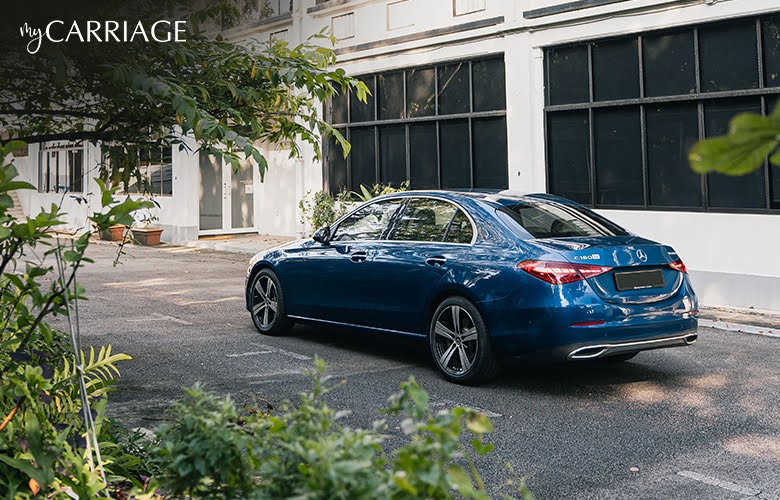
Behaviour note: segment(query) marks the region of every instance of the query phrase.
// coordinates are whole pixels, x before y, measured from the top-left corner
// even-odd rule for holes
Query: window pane
[[[507,138],[506,131],[506,117],[493,118],[474,120],[472,124],[474,155],[474,187],[489,189],[506,189],[508,184]]]
[[[359,78],[368,88],[370,92],[365,103],[359,101],[355,92],[350,93],[350,104],[351,122],[357,122],[374,121],[374,96],[376,95],[373,76]]]
[[[77,149],[70,152],[70,191],[79,193],[83,191],[83,173],[84,151],[83,149]]]
[[[650,197],[649,204],[655,206],[684,207],[702,207],[701,177],[692,171],[688,162],[688,152],[698,138],[698,128],[697,109],[694,103],[647,106],[647,154]]]
[[[440,122],[440,142],[442,189],[471,188],[469,137],[468,122],[464,120]]]
[[[431,116],[435,114],[435,70],[432,68],[414,69],[406,72],[407,96],[407,115],[410,117]]]
[[[720,208],[766,208],[765,172],[763,167],[758,170],[743,176],[729,176],[716,173],[712,173],[707,175],[709,202],[710,206]],[[727,133],[730,120],[737,114],[745,112],[761,113],[759,98],[752,98],[719,100],[705,103],[705,132],[708,138]]]
[[[550,48],[547,52],[549,63],[548,87],[549,91],[549,101],[550,105],[589,102],[588,63],[588,51],[585,45]]]
[[[765,85],[768,87],[775,87],[780,86],[780,15],[775,15],[770,17],[765,18],[762,23],[762,30],[764,65],[764,73]]]
[[[401,200],[390,200],[386,201],[373,203],[359,210],[351,215],[341,222],[335,231],[332,240],[337,241],[370,240],[380,239],[382,235],[393,215],[401,204]]]
[[[701,90],[707,92],[758,88],[758,59],[755,22],[750,20],[726,24],[718,24],[701,28],[699,32],[699,42],[701,73]]]
[[[642,163],[640,114],[637,106],[594,110],[595,167],[597,186],[596,203],[602,205],[644,205],[644,193]]]
[[[347,123],[348,117],[347,94],[342,93],[332,96],[331,101],[331,123],[336,124]]]
[[[503,207],[499,210],[535,238],[572,237],[622,236],[628,235],[625,230],[590,210],[579,205],[549,201],[525,201],[510,207]]]
[[[412,199],[399,219],[390,238],[394,240],[439,242],[443,241],[447,229],[457,209],[454,205],[443,201],[428,199]]]
[[[341,147],[333,136],[327,138],[327,158],[328,176],[327,183],[329,192],[334,195],[343,189],[348,187],[347,170],[347,163]],[[338,131],[346,136],[347,131],[342,129]]]
[[[162,166],[163,189],[161,195],[173,195],[173,186],[172,181],[173,177],[172,172],[172,163],[167,163]]]
[[[771,203],[771,208],[780,208],[780,166],[772,165],[769,170],[770,177],[771,197],[770,199]],[[776,95],[766,97],[766,109],[768,114],[772,112],[775,108],[775,106],[780,105],[780,98]]]
[[[389,119],[399,119],[404,117],[404,102],[403,91],[404,77],[402,72],[380,75],[377,78],[378,92],[378,118],[382,120]]]
[[[505,67],[503,58],[478,61],[472,62],[473,82],[473,108],[475,112],[499,110],[506,110]]]
[[[453,218],[446,233],[444,242],[469,244],[473,241],[473,227],[469,219],[462,210],[457,210],[457,212]]]
[[[469,64],[466,62],[442,66],[438,67],[439,104],[439,114],[446,115],[446,114],[467,113],[469,109]]]
[[[380,182],[386,184],[390,184],[397,187],[406,180],[406,158],[405,129],[404,125],[379,127],[380,151]]]
[[[439,186],[437,164],[436,123],[424,123],[409,125],[410,159],[410,189],[437,189]]]
[[[582,203],[591,204],[589,165],[590,161],[588,115],[587,111],[547,113],[548,148],[547,155],[550,192],[557,195]]]
[[[350,189],[355,190],[359,190],[359,185],[371,186],[376,182],[375,159],[376,161],[375,148],[375,136],[373,127],[361,128],[351,129],[350,141],[352,146],[350,155],[351,165],[351,170]]]
[[[645,85],[645,96],[650,97],[669,95],[681,95],[694,93],[696,88],[695,77],[694,42],[693,32],[689,30],[681,32],[647,36],[643,38],[643,61]]]
[[[638,43],[636,38],[592,43],[594,90],[594,99],[598,101],[635,98],[639,98],[639,82]]]

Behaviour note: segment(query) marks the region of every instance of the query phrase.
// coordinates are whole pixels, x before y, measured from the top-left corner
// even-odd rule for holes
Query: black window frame
[[[333,123],[333,97],[325,104],[324,115],[327,121],[350,142],[352,129],[373,127],[375,140],[374,155],[374,183],[388,183],[382,178],[381,167],[380,128],[390,126],[404,126],[406,181],[413,179],[412,167],[410,129],[419,124],[434,124],[436,133],[436,185],[430,189],[442,189],[441,134],[441,125],[446,122],[465,121],[468,125],[468,156],[467,160],[469,184],[460,188],[475,188],[475,144],[473,122],[482,119],[496,118],[503,119],[506,129],[506,77],[505,58],[503,53],[496,53],[474,58],[439,61],[435,63],[354,76],[363,80],[370,80],[376,90],[380,75],[395,75],[399,73],[403,74],[403,113],[401,118],[393,119],[379,119],[378,99],[372,99],[374,121],[352,122],[351,108],[354,104],[354,99],[345,99],[348,108],[346,114],[347,122]],[[473,85],[474,64],[499,59],[504,69],[503,102],[503,109],[484,111],[475,111],[475,93]],[[439,103],[439,74],[441,68],[460,64],[467,65],[468,73],[469,109],[466,113],[441,114]],[[409,100],[407,94],[409,83],[409,74],[415,71],[432,69],[434,77],[433,86],[433,114],[409,117]],[[340,148],[331,141],[325,141],[323,155],[323,189],[334,194],[341,188],[353,191],[359,190],[359,186],[353,185],[352,164],[352,154],[346,158],[346,186],[338,186],[331,182],[331,172],[329,159],[330,149],[334,147],[340,150],[332,154],[341,154]],[[507,189],[509,180],[508,157],[508,139],[507,137],[506,166],[506,182],[494,189]]]
[[[766,160],[762,168],[764,172],[764,202],[762,208],[729,208],[712,206],[708,190],[708,175],[700,175],[701,206],[661,206],[651,204],[649,189],[647,117],[647,107],[667,103],[694,103],[696,107],[699,140],[705,139],[705,103],[750,96],[760,98],[761,114],[768,115],[772,110],[767,108],[767,103],[780,97],[780,82],[775,86],[767,86],[763,49],[766,44],[763,35],[765,21],[777,22],[780,17],[780,11],[762,15],[739,17],[667,29],[660,29],[623,36],[602,38],[573,43],[544,47],[544,70],[545,91],[544,102],[544,137],[546,173],[546,191],[552,193],[552,174],[549,120],[553,113],[580,111],[588,113],[589,138],[588,143],[590,160],[588,164],[590,203],[582,203],[590,207],[604,209],[726,213],[780,214],[780,203],[772,201],[778,194],[772,192],[773,178],[776,185],[780,176],[780,168],[771,166]],[[596,147],[594,113],[603,108],[630,107],[639,107],[642,156],[642,180],[644,187],[643,203],[638,205],[605,204],[598,202],[598,182],[595,163]],[[752,21],[756,29],[758,87],[723,91],[705,91],[702,87],[701,64],[699,34],[700,30],[716,30],[720,26],[743,23]],[[648,97],[645,88],[645,68],[643,58],[643,38],[688,32],[693,34],[695,89],[693,93]],[[594,97],[594,84],[593,45],[602,42],[636,39],[639,62],[639,98],[598,101]],[[551,53],[557,50],[584,46],[587,50],[588,82],[588,100],[563,104],[551,104]]]

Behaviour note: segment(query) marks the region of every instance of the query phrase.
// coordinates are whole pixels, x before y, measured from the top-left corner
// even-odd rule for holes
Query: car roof
[[[472,190],[424,190],[406,191],[398,192],[382,196],[381,198],[399,196],[403,197],[426,196],[431,196],[438,197],[455,201],[462,201],[464,198],[482,201],[493,205],[504,206],[511,206],[523,201],[537,201],[542,200],[555,201],[567,203],[573,203],[570,201],[560,197],[544,193],[526,193],[518,191],[502,190],[482,190],[474,189]]]

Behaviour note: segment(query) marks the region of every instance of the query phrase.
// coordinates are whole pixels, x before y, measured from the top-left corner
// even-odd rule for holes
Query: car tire
[[[271,269],[262,269],[253,278],[250,285],[250,311],[255,328],[262,334],[275,336],[287,333],[293,325],[292,321],[287,317],[282,289],[277,275]]]
[[[428,337],[430,348],[435,364],[446,380],[460,384],[472,384],[489,380],[498,374],[499,367],[493,352],[486,325],[477,308],[467,299],[460,297],[450,297],[441,302],[432,317]]]

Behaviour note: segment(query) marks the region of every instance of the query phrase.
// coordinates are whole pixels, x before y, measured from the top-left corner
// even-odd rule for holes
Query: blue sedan
[[[521,195],[509,192],[494,194],[435,191],[411,191],[379,197],[365,203],[329,227],[320,228],[313,237],[254,255],[247,272],[246,306],[258,331],[272,336],[286,333],[295,322],[344,325],[427,338],[434,362],[445,378],[456,383],[475,383],[496,376],[501,357],[551,356],[568,360],[626,360],[647,349],[689,345],[697,339],[698,304],[684,263],[672,248],[634,235],[589,209],[566,199],[544,194]]]

